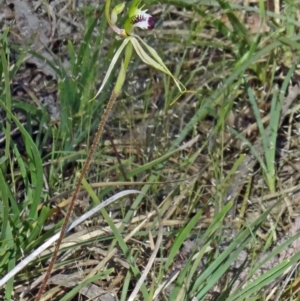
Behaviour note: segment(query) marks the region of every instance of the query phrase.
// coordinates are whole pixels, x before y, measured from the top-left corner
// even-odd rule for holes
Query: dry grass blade
[[[40,254],[50,246],[56,241],[57,241],[62,232],[61,231],[55,235],[45,243],[38,248],[27,257],[19,263],[16,267],[3,277],[0,281],[0,287],[4,286],[6,282],[10,279],[25,267],[32,261],[37,258]],[[94,208],[87,212],[71,224],[66,228],[66,232],[68,232],[93,215],[103,208],[114,202],[124,196],[131,194],[138,194],[141,192],[137,190],[126,190],[118,193],[100,204]]]
[[[159,227],[157,239],[155,246],[155,247],[143,272],[134,289],[129,297],[127,301],[134,301],[138,293],[140,288],[146,279],[147,276],[150,271],[151,268],[155,259],[160,248],[163,237],[163,229],[162,218],[161,218],[159,210],[155,203],[151,200],[152,203],[157,213],[157,215]]]

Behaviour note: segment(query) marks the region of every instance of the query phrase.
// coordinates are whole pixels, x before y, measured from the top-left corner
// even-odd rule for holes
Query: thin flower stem
[[[71,215],[74,207],[77,196],[81,186],[82,181],[89,167],[92,158],[104,129],[109,114],[113,107],[115,101],[118,95],[114,90],[112,93],[106,108],[99,124],[97,130],[96,134],[93,140],[92,146],[84,165],[82,171],[79,176],[71,201],[70,205],[65,218],[62,228],[61,234],[57,241],[52,257],[47,270],[44,278],[37,295],[35,301],[39,301],[41,297],[46,285],[48,281],[52,270],[58,254],[59,249]]]

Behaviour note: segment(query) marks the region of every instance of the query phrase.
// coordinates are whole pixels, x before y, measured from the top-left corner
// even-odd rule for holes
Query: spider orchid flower
[[[125,47],[125,57],[122,64],[118,79],[117,80],[114,92],[119,93],[125,79],[125,75],[132,53],[132,46],[143,62],[163,72],[172,78],[181,92],[186,91],[184,85],[170,72],[154,48],[153,48],[141,39],[138,35],[134,34],[134,29],[137,27],[150,30],[154,28],[155,24],[154,18],[142,7],[139,7],[141,0],[133,0],[128,12],[128,16],[122,29],[117,26],[118,15],[122,13],[125,7],[125,3],[122,3],[115,6],[110,14],[110,0],[107,0],[105,7],[105,16],[111,28],[119,37],[124,38],[122,43],[116,52],[111,62],[101,86],[93,99],[93,100],[100,94],[108,79],[118,59]]]

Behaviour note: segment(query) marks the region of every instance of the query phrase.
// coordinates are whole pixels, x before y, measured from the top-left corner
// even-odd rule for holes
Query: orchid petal
[[[95,96],[91,99],[91,101],[95,99],[101,92],[107,81],[120,55],[124,48],[127,44],[129,41],[129,39],[124,39],[122,44],[121,45],[118,49],[113,58],[108,69],[104,78],[102,84],[99,89]]]
[[[114,24],[116,24],[118,18],[118,14],[122,13],[125,7],[125,3],[121,3],[121,4],[116,5],[112,11],[111,14],[111,22]]]
[[[111,16],[109,10],[110,10],[110,4],[111,0],[107,0],[105,6],[105,16],[109,25],[115,33],[119,34],[117,35],[125,36],[127,35],[124,29],[122,29],[116,26],[114,22],[116,17],[117,16],[113,15]],[[119,10],[119,7],[117,7],[117,10]],[[114,19],[113,21],[111,18],[111,17]]]

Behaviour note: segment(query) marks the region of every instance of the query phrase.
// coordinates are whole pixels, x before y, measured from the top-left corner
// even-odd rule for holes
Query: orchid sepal
[[[186,89],[184,85],[172,74],[163,62],[154,48],[153,48],[144,42],[139,36],[135,35],[134,36],[130,36],[129,38],[138,55],[143,62],[168,75],[172,78],[180,91],[181,92],[185,91]],[[145,50],[144,50],[139,42],[140,40],[144,45],[151,55],[147,54]]]

